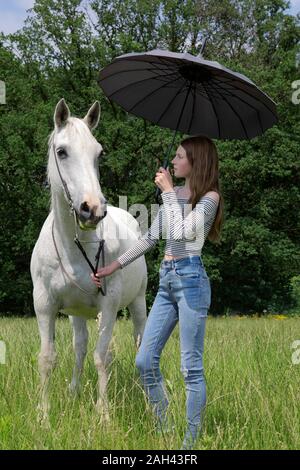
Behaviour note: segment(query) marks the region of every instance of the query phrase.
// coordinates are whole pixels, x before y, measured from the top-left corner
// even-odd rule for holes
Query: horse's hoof
[[[39,404],[37,411],[37,421],[40,427],[46,430],[48,430],[51,428],[50,423],[48,412],[41,406]]]
[[[100,418],[101,422],[108,424],[110,423],[111,419],[110,420],[110,415],[108,410],[108,406],[106,405],[101,401],[97,401],[96,406],[96,411]]]
[[[69,389],[69,391],[72,397],[76,398],[77,397],[80,395],[80,386],[78,384],[71,382],[68,387]]]

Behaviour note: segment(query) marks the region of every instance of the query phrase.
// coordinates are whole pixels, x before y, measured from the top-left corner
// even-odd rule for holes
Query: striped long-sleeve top
[[[216,215],[218,204],[214,199],[208,196],[204,196],[198,201],[193,210],[191,210],[192,204],[187,202],[189,198],[177,196],[175,191],[169,191],[167,192],[162,192],[161,196],[163,201],[152,224],[147,232],[129,249],[119,257],[117,259],[122,268],[130,263],[151,249],[157,243],[160,238],[166,238],[165,254],[180,257],[197,255],[201,255],[201,251],[205,240],[210,230]]]

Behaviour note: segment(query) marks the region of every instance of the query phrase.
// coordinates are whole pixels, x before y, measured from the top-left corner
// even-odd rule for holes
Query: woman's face
[[[190,163],[187,157],[185,149],[180,145],[177,149],[175,158],[172,161],[172,162],[174,169],[174,175],[178,178],[186,178],[190,173],[192,168]]]

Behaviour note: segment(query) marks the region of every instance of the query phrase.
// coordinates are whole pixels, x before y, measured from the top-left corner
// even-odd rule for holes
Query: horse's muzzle
[[[96,216],[96,212],[99,214],[99,208],[100,207],[96,206],[91,207],[88,203],[89,202],[85,202],[81,204],[80,209],[78,216],[81,223],[85,226],[89,228],[96,228],[97,224],[106,216],[107,212],[107,208],[106,204],[107,202],[104,198],[102,206],[102,214]]]

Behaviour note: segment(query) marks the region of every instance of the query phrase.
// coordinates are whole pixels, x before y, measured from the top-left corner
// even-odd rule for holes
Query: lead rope
[[[54,236],[54,221],[53,219],[52,226],[52,236],[56,252],[60,265],[62,270],[73,284],[75,285],[82,291],[86,294],[89,295],[93,295],[95,294],[94,290],[93,292],[89,292],[87,291],[77,284],[75,280],[71,278],[71,277],[65,269],[62,262],[61,258],[58,251]]]

